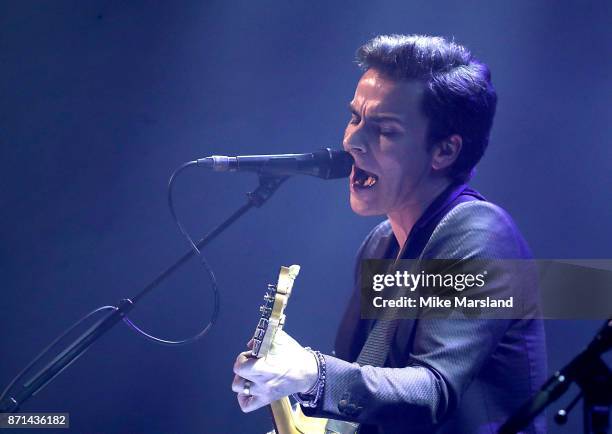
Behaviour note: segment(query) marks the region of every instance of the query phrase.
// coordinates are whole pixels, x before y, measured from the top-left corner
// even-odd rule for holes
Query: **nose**
[[[358,125],[354,126],[349,125],[346,130],[343,141],[343,146],[345,151],[350,153],[357,154],[363,154],[367,152],[367,143],[365,135],[363,129],[362,125]]]

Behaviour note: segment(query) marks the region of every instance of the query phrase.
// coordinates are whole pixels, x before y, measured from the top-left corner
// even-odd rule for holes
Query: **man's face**
[[[361,77],[350,105],[352,115],[344,134],[343,146],[346,151],[351,153],[355,160],[350,179],[350,201],[353,211],[361,215],[382,215],[405,209],[419,200],[420,195],[429,180],[431,171],[431,155],[426,149],[427,120],[420,110],[420,104],[424,88],[422,83],[415,81],[396,81],[383,75],[371,68]]]

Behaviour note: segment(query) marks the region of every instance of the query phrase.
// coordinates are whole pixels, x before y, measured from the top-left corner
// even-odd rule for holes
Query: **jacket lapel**
[[[359,354],[368,335],[376,320],[368,319],[361,319],[361,294],[360,281],[355,281],[352,295],[336,336],[335,347],[336,356],[347,361],[354,362]],[[369,259],[380,259],[385,258],[388,251],[397,245],[389,221],[384,221],[380,229],[382,234],[367,245],[366,245],[362,253],[357,259],[359,268],[362,260]]]

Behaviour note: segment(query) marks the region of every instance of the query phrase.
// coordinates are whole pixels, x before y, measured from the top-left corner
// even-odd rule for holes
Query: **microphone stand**
[[[27,382],[15,393],[7,397],[0,402],[0,413],[14,413],[32,396],[36,394],[79,357],[97,340],[128,314],[143,297],[156,287],[196,253],[191,249],[163,271],[136,295],[130,299],[123,299],[119,304],[118,308],[97,322],[60,353],[49,363]],[[259,175],[259,184],[256,190],[247,194],[247,202],[225,220],[197,242],[196,246],[200,249],[205,246],[253,207],[261,207],[274,193],[283,182],[287,180],[289,176],[269,176]]]
[[[516,434],[527,426],[540,413],[550,404],[555,401],[567,391],[573,381],[581,388],[581,394],[570,404],[568,412],[576,404],[579,398],[583,397],[583,428],[585,434],[608,434],[610,413],[612,406],[612,372],[600,357],[612,347],[612,320],[607,320],[590,345],[561,370],[556,372],[541,388],[539,392],[526,403],[500,427],[498,434]],[[560,410],[555,417],[557,424],[563,424],[567,419],[567,410]]]

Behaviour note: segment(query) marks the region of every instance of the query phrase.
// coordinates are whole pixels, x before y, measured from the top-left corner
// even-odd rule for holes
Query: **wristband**
[[[326,381],[326,363],[324,357],[320,351],[314,351],[308,347],[305,348],[314,355],[317,362],[317,366],[318,376],[317,380],[311,389],[305,393],[297,393],[292,396],[304,407],[312,408],[316,407],[321,398],[322,397]]]

